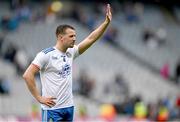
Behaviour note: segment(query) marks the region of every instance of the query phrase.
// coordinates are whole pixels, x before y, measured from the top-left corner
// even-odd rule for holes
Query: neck
[[[65,53],[67,49],[68,48],[63,47],[62,44],[58,44],[58,42],[55,46],[58,50]]]

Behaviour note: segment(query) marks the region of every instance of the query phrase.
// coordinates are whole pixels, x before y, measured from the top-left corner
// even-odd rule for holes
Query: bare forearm
[[[100,38],[102,36],[109,24],[109,22],[105,21],[100,25],[100,26],[91,33],[88,37],[88,39],[92,41],[93,42],[94,42]]]
[[[94,43],[102,36],[106,29],[109,24],[110,23],[105,21],[96,29],[83,41],[79,44],[79,53],[81,54],[85,51]]]
[[[27,69],[23,75],[23,77],[26,82],[27,86],[29,90],[36,100],[42,104],[44,104],[50,107],[54,106],[56,103],[54,101],[55,98],[51,97],[43,97],[40,95],[38,90],[36,86],[35,79],[35,75],[38,71],[39,73],[39,68],[38,68],[32,64],[27,68]]]
[[[35,83],[35,78],[33,77],[24,77],[25,80],[28,88],[31,93],[36,99],[38,102],[40,98],[40,95]]]

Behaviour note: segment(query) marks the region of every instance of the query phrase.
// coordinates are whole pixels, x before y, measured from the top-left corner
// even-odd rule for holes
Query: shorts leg
[[[42,110],[42,122],[49,122],[50,120],[50,115],[48,114],[48,110]]]
[[[73,107],[64,108],[53,110],[53,114],[54,113],[58,114],[58,116],[54,116],[54,121],[56,122],[63,121],[72,122],[73,120],[74,111],[74,107],[72,106]]]
[[[63,121],[63,116],[60,115],[57,110],[42,110],[42,122],[58,122]]]
[[[63,113],[61,114],[64,114],[64,118],[63,121],[73,122],[71,121],[73,121],[74,111],[74,106],[66,108],[63,108]]]
[[[66,108],[62,108],[53,110],[42,110],[42,122],[47,122],[51,121],[56,122],[65,121],[72,122],[73,120],[74,110],[74,106]]]

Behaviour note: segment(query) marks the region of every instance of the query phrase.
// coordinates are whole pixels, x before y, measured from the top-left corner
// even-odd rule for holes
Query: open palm
[[[106,11],[106,18],[108,21],[109,23],[112,19],[112,16],[110,4],[107,4]]]

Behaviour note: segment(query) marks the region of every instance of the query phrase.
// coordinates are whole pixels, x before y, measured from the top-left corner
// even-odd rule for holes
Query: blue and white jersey
[[[38,53],[32,63],[33,64],[37,66],[40,70],[40,75],[42,87],[42,96],[47,97],[54,97],[56,98],[55,103],[56,101],[56,105],[53,107],[51,107],[51,108],[43,104],[41,105],[44,110],[51,110],[61,108],[69,107],[73,106],[72,84],[72,63],[74,59],[78,56],[79,56],[78,48],[79,47],[75,46],[72,48],[68,48],[68,50],[64,53],[54,47],[48,48]]]

